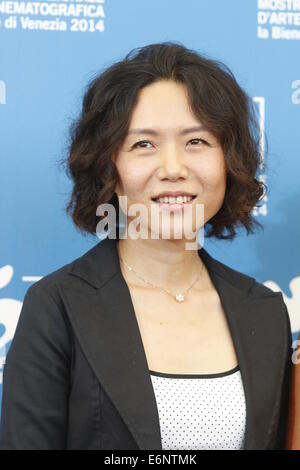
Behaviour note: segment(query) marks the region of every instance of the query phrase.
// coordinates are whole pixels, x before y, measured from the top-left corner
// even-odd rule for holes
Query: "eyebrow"
[[[129,131],[128,131],[127,135],[138,134],[148,134],[156,136],[159,135],[159,132],[151,128],[140,128],[138,129],[133,129]],[[202,125],[203,126],[196,126],[188,128],[182,129],[179,133],[180,135],[184,135],[192,132],[201,131],[207,131],[208,129]]]

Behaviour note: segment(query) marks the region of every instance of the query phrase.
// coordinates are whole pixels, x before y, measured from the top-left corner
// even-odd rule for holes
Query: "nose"
[[[166,145],[160,156],[160,162],[159,166],[158,175],[161,180],[166,178],[172,180],[176,180],[181,177],[187,177],[187,170],[184,159],[185,156],[175,144],[174,145],[170,144],[171,145]]]

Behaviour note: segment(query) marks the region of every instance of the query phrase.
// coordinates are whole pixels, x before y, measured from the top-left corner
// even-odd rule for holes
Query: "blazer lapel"
[[[82,348],[96,376],[122,417],[140,449],[162,449],[158,410],[144,349],[129,289],[121,272],[116,245],[118,240],[106,238],[82,256],[70,264],[69,274],[85,282],[62,283],[58,286],[69,317]],[[206,266],[223,305],[239,363],[245,394],[247,413],[246,424],[245,449],[263,449],[267,447],[271,438],[271,424],[276,408],[265,404],[272,404],[272,386],[276,372],[266,360],[268,350],[270,362],[274,347],[272,334],[262,335],[263,328],[256,329],[266,316],[278,308],[278,302],[274,302],[277,294],[257,298],[251,294],[251,288],[255,283],[255,279],[232,271],[232,275],[228,275],[228,268],[213,258],[202,248],[198,252]],[[280,372],[281,364],[273,364]]]

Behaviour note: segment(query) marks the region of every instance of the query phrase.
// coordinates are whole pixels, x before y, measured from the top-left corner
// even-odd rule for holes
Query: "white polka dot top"
[[[213,450],[230,449],[234,450],[243,449],[246,420],[246,408],[244,390],[238,364],[234,369],[222,373],[208,374],[170,374],[149,370],[157,403],[162,441],[162,449],[171,450]]]

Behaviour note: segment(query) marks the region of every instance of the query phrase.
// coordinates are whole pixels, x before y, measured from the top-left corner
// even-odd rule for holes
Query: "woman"
[[[251,101],[227,67],[178,44],[168,43],[147,45],[105,70],[91,82],[84,97],[82,113],[72,127],[67,169],[75,184],[67,210],[82,232],[107,236],[84,255],[43,278],[28,289],[12,344],[8,352],[4,372],[0,448],[88,449],[284,449],[290,382],[290,353],[291,333],[288,313],[281,293],[272,291],[252,277],[235,270],[213,258],[198,242],[199,231],[204,227],[206,236],[232,240],[239,224],[249,232],[260,225],[250,213],[262,196],[265,185],[255,177],[259,166],[259,129]],[[137,204],[141,207],[140,217],[135,217]],[[120,215],[125,216],[125,224],[118,223]],[[109,211],[116,208],[116,221]]]

